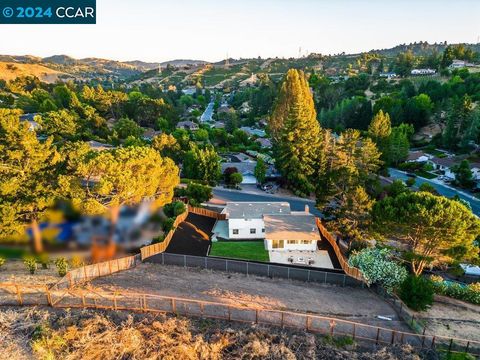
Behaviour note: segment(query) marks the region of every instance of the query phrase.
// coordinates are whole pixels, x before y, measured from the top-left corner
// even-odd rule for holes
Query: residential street
[[[242,190],[237,190],[225,189],[217,187],[213,189],[214,199],[225,201],[248,202],[248,201],[257,202],[279,202],[283,201],[290,202],[291,210],[296,211],[302,211],[305,209],[305,205],[308,205],[311,213],[317,216],[322,216],[321,212],[315,208],[315,201],[292,196],[283,195],[269,194],[258,189],[254,186],[244,185],[246,186],[242,186]]]
[[[471,206],[473,213],[480,216],[480,200],[473,197],[473,196],[449,186],[444,185],[432,180],[420,177],[415,177],[417,187],[423,183],[428,183],[431,185],[442,195],[450,198],[457,195],[462,199],[468,202]],[[395,169],[389,168],[390,177],[395,179],[406,180],[409,178],[405,172]]]
[[[201,116],[200,120],[201,122],[212,121],[213,111],[214,106],[214,102],[210,102],[204,112]]]

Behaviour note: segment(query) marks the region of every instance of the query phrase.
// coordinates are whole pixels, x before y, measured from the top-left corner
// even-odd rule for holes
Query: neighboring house
[[[248,102],[247,101],[243,103],[242,102],[241,108],[240,106],[239,112],[243,114],[248,114],[251,110],[251,109]]]
[[[181,121],[177,123],[176,128],[179,129],[183,129],[187,130],[194,131],[198,130],[199,128],[198,124],[195,123],[187,120],[188,121]]]
[[[252,136],[264,137],[266,136],[266,132],[263,130],[257,129],[250,127],[240,127],[240,130],[244,131],[247,135]]]
[[[229,113],[234,112],[234,109],[230,107],[229,106],[227,103],[223,103],[217,110],[217,114],[225,113]]]
[[[453,158],[449,157],[445,158],[439,158],[435,157],[427,161],[434,167],[435,170],[443,171],[446,177],[450,179],[455,179],[455,175],[451,170],[452,167],[457,164],[457,161]]]
[[[256,139],[256,142],[260,144],[262,148],[268,149],[272,147],[272,144],[270,140],[266,138],[260,138]]]
[[[449,69],[458,69],[468,67],[473,67],[476,65],[468,62],[464,60],[454,59],[451,65],[449,65]]]
[[[270,251],[273,250],[281,250],[286,251],[290,250],[309,251],[317,251],[317,242],[321,240],[320,234],[316,225],[314,215],[307,214],[292,214],[286,215],[282,214],[272,215],[265,215],[263,218],[265,226],[265,249]]]
[[[143,139],[146,140],[151,140],[156,136],[161,134],[163,132],[161,131],[157,131],[151,128],[146,128],[144,131],[143,135]]]
[[[256,164],[257,163],[255,161],[251,162],[222,162],[221,164],[221,168],[222,174],[227,168],[234,167],[238,170],[238,172],[242,174],[243,179],[241,184],[256,184],[257,180],[255,176],[254,175],[254,171]]]
[[[226,123],[217,121],[215,122],[211,125],[211,128],[219,129],[223,129],[225,128],[225,124]]]
[[[93,141],[88,141],[88,145],[90,146],[90,149],[97,151],[107,150],[111,149],[115,149],[115,147],[113,145],[99,142],[97,141],[91,140]]]
[[[397,76],[397,74],[393,72],[383,72],[379,74],[380,77],[389,79],[396,78]]]
[[[415,69],[411,70],[411,75],[417,76],[418,75],[432,75],[436,74],[436,70],[427,68],[423,69]]]
[[[23,122],[27,122],[29,125],[29,130],[31,131],[35,131],[41,128],[41,126],[39,123],[34,120],[37,115],[41,115],[37,113],[28,113],[20,116],[20,121]]]
[[[194,87],[188,87],[186,88],[185,88],[181,90],[183,94],[188,95],[194,95],[196,92],[196,88]]]
[[[411,151],[408,156],[406,162],[426,162],[434,157],[435,156],[426,153],[422,151]]]

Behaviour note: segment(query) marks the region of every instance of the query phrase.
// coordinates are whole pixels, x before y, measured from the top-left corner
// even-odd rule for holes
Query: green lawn
[[[437,176],[429,172],[422,170],[418,170],[414,172],[416,173],[415,174],[421,177],[423,177],[429,179],[433,179],[437,177]]]
[[[223,241],[221,242],[213,242],[210,251],[209,255],[237,259],[258,261],[267,262],[269,261],[268,251],[265,250],[263,241],[241,241],[233,242]]]

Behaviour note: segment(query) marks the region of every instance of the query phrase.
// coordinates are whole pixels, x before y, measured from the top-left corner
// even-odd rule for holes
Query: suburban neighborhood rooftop
[[[286,202],[227,202],[224,212],[227,214],[227,218],[237,218],[252,219],[256,218],[261,219],[264,215],[285,214],[290,214],[290,204]]]

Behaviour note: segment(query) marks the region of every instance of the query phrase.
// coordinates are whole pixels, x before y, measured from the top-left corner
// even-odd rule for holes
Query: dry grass
[[[8,81],[13,80],[20,76],[36,76],[42,81],[49,83],[53,83],[58,80],[60,75],[66,75],[66,74],[49,68],[45,66],[37,64],[28,64],[16,63],[0,62],[0,79]]]
[[[24,308],[2,308],[0,312],[0,345],[3,359],[84,359],[88,360],[99,359],[105,360],[114,359],[259,359],[402,359],[412,360],[421,358],[409,347],[384,348],[373,351],[351,344],[346,348],[339,348],[339,343],[315,335],[262,326],[232,324],[227,322],[169,317],[162,315],[149,315],[131,314],[124,312],[96,312],[92,310],[67,310]],[[422,358],[436,359],[436,353],[422,354]]]
[[[54,265],[50,264],[48,269],[43,269],[39,263],[36,272],[32,276],[29,272],[21,260],[16,260],[8,259],[0,269],[0,282],[7,282],[28,285],[44,285],[51,286],[61,279]]]

